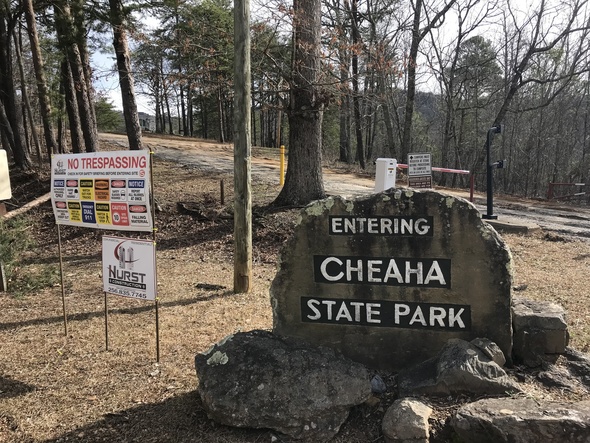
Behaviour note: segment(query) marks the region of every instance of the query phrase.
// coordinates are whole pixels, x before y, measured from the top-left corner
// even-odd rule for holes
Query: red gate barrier
[[[431,170],[436,172],[449,173],[468,175],[470,174],[470,197],[469,201],[473,203],[474,187],[474,174],[469,173],[471,172],[468,170],[452,169],[448,168],[432,167]],[[398,163],[398,168],[407,169],[409,165],[405,164]]]
[[[573,186],[578,187],[584,187],[586,183],[551,183],[551,181],[548,185],[547,198],[548,200],[555,199],[566,199],[578,196],[581,196],[587,194],[584,192],[577,192],[573,194],[564,195],[564,196],[555,197],[554,192],[556,187],[569,187]]]

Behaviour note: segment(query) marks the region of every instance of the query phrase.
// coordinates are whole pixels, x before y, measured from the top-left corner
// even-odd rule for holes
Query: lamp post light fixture
[[[491,147],[493,134],[502,134],[502,125],[496,125],[489,129],[487,133],[486,145],[487,167],[486,171],[487,187],[487,213],[482,215],[482,219],[497,219],[498,217],[493,214],[493,180],[492,173],[494,167],[499,168],[503,168],[506,161],[502,160],[494,163],[491,162]]]

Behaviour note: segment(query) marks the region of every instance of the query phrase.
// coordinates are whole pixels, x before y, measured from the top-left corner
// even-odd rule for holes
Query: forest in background
[[[505,160],[505,168],[495,174],[495,188],[501,192],[529,197],[544,196],[549,182],[586,182],[589,173],[590,115],[590,15],[588,0],[539,0],[531,3],[520,0],[327,0],[321,3],[321,50],[312,101],[324,103],[321,147],[323,158],[369,168],[377,157],[391,157],[405,163],[409,152],[430,152],[435,166],[475,171],[478,189],[485,189],[486,137],[490,128],[503,124],[503,132],[494,138],[492,160]],[[17,168],[28,168],[57,152],[91,152],[96,150],[97,130],[116,129],[117,115],[108,99],[94,90],[91,53],[109,48],[115,54],[113,67],[121,82],[126,133],[136,135],[136,149],[141,146],[135,94],[144,96],[152,106],[156,132],[231,142],[233,135],[233,4],[228,0],[110,2],[2,0],[0,4],[0,128],[2,147],[9,152]],[[288,143],[290,106],[294,93],[294,7],[306,7],[302,0],[284,3],[280,0],[258,0],[252,4],[251,41],[252,145],[274,147]],[[441,185],[467,185],[460,176],[443,175],[436,178]],[[149,16],[157,18],[158,28],[147,30],[140,19]]]

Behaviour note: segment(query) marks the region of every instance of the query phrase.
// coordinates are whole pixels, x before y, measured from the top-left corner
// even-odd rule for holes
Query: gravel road
[[[508,198],[494,195],[494,213],[501,220],[505,218],[514,223],[520,222],[529,224],[534,223],[546,231],[565,236],[576,237],[590,241],[590,208],[551,202]],[[150,136],[144,138],[145,145],[153,150],[156,157],[203,170],[214,170],[227,173],[233,173],[233,149],[232,145],[203,141],[186,140],[179,137],[167,137],[161,138]],[[350,198],[372,193],[374,188],[374,180],[360,177],[354,174],[324,169],[324,185],[328,195],[339,195]],[[279,181],[279,164],[277,160],[253,155],[251,163],[252,178],[256,180]],[[101,138],[120,145],[122,149],[127,149],[126,137],[115,134],[100,134]],[[475,198],[475,206],[483,214],[487,213],[485,194],[479,192]],[[468,192],[452,190],[452,194],[465,198],[469,197]]]

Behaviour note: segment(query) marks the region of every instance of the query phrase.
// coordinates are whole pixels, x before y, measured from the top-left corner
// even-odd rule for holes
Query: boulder
[[[429,406],[418,400],[409,398],[398,399],[388,408],[383,419],[382,428],[385,443],[427,443],[429,440],[429,425],[428,421],[433,411]]]
[[[373,369],[396,372],[435,356],[449,339],[473,340],[478,337],[487,337],[497,344],[508,361],[512,355],[512,327],[511,308],[513,273],[511,255],[507,245],[493,228],[483,221],[478,210],[465,200],[432,190],[396,188],[353,200],[336,197],[314,202],[302,210],[300,221],[282,252],[278,270],[270,290],[273,313],[273,332],[283,336],[297,337],[337,349],[346,356]]]
[[[503,442],[520,443],[542,442],[547,443],[563,443],[590,442],[590,401],[583,401],[575,403],[549,402],[540,401],[527,398],[506,398],[502,399],[484,399],[466,405],[459,408],[450,422],[463,443],[499,443]]]
[[[520,388],[492,358],[478,346],[460,339],[452,339],[444,346],[439,355],[420,364],[399,373],[397,379],[400,396],[423,395],[485,394],[494,395],[503,395],[507,392],[519,392]],[[481,343],[481,339],[477,339],[476,343]],[[493,358],[499,359],[498,355]]]
[[[571,373],[567,367],[548,363],[544,365],[544,369],[538,372],[536,376],[537,380],[549,388],[556,388],[562,391],[577,392],[586,392],[585,388],[578,377]]]
[[[512,311],[514,335],[513,353],[515,361],[532,368],[541,366],[544,361],[556,362],[558,356],[564,353],[569,340],[569,335],[565,315],[565,311],[562,307],[555,303],[544,301],[535,301],[520,297],[514,297]]]
[[[348,416],[350,408],[365,402],[371,395],[370,374],[364,366],[346,359],[329,348],[315,347],[299,339],[282,338],[266,331],[251,331],[227,337],[206,352],[196,355],[195,363],[199,384],[199,393],[208,416],[219,423],[238,427],[265,428],[277,431],[296,439],[316,442],[327,441],[335,435]]]
[[[473,340],[472,339],[471,344],[478,347],[482,352],[499,366],[502,367],[506,364],[506,359],[503,353],[497,344],[490,340],[486,338],[477,338]]]
[[[590,388],[590,355],[580,352],[568,347],[565,352],[566,362],[567,367],[570,373],[575,375],[580,381],[584,385],[588,388]]]

